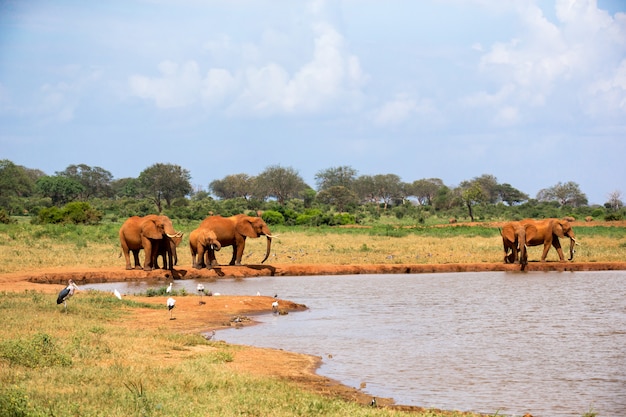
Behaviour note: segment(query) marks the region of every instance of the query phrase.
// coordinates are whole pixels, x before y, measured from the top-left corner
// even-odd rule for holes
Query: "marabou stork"
[[[66,303],[69,298],[73,296],[74,292],[79,289],[72,279],[69,279],[68,284],[68,286],[59,292],[57,300],[57,304],[61,304],[62,303],[64,304],[65,312],[67,312],[67,305]]]

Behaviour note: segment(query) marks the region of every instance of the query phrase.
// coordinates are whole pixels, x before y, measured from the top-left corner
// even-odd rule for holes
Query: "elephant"
[[[505,224],[500,232],[503,240],[504,254],[504,263],[519,263],[523,265],[527,264],[526,228],[530,225],[528,224],[524,225],[517,221],[513,221]]]
[[[192,259],[192,266],[197,269],[200,269],[206,266],[210,266],[210,263],[205,263],[205,255],[208,255],[208,250],[220,251],[221,245],[214,231],[208,228],[201,228],[199,227],[191,232],[189,236],[189,242]]]
[[[171,259],[177,259],[176,250],[176,244],[172,245],[170,244],[159,249],[159,243],[163,244],[166,241],[175,240],[182,240],[183,233],[175,231],[171,221],[167,216],[151,214],[143,217],[133,216],[126,220],[120,228],[119,234],[122,251],[125,257],[127,270],[132,269],[130,259],[130,251],[133,255],[135,265],[134,269],[141,269],[141,265],[139,261],[139,250],[144,249],[144,271],[151,271],[158,255],[160,249],[162,253],[171,252]],[[173,262],[170,261],[169,269],[173,269]]]
[[[543,244],[544,246],[541,258],[541,262],[545,262],[550,246],[554,246],[559,256],[561,262],[565,261],[559,238],[568,237],[570,238],[569,260],[572,261],[574,256],[574,247],[577,242],[571,224],[566,220],[552,218],[542,220],[526,219],[519,222],[525,227],[526,233],[526,246],[537,246]]]
[[[224,217],[217,215],[208,217],[201,222],[199,229],[213,230],[222,248],[228,246],[233,246],[233,254],[229,265],[240,265],[244,251],[246,238],[257,238],[264,234],[267,239],[267,247],[265,256],[261,263],[265,262],[269,256],[271,248],[271,239],[277,236],[272,236],[266,223],[259,217],[250,216],[242,214],[238,214],[230,217]],[[208,265],[214,266],[218,265],[215,256],[215,250],[208,247]]]
[[[182,240],[184,235],[180,234],[170,238],[157,240],[157,249],[152,251],[152,264],[154,269],[159,269],[158,258],[160,255],[163,260],[163,269],[173,269],[173,266],[177,265],[178,258],[176,249]]]

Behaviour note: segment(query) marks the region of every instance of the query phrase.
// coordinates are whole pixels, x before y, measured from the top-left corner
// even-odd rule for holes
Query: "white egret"
[[[166,289],[166,293],[171,293],[172,291],[172,286],[173,284],[174,283],[170,282],[168,288]]]
[[[117,289],[114,289],[113,294],[114,292],[115,297],[117,297],[120,301],[122,298],[122,297],[120,293]]]

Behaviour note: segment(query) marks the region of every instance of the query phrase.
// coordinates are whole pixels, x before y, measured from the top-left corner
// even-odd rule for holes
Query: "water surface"
[[[257,317],[263,325],[219,331],[216,338],[232,343],[277,348],[320,356],[323,360],[318,373],[354,387],[366,383],[365,391],[375,396],[391,397],[400,404],[515,415],[529,412],[535,416],[580,416],[592,408],[600,417],[626,416],[626,271],[608,272],[551,272],[509,273],[505,272],[436,274],[274,277],[238,279],[202,280],[206,288],[223,294],[254,295],[258,292],[308,305],[309,310],[282,316],[268,314]],[[114,284],[122,292],[143,292],[148,284],[125,284]],[[176,281],[175,288],[185,288],[193,294],[198,281]],[[91,288],[112,289],[111,284],[92,284]]]

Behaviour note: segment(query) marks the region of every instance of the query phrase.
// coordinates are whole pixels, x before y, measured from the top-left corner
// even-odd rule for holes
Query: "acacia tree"
[[[560,206],[568,206],[575,207],[587,205],[588,201],[586,195],[582,193],[578,184],[570,181],[564,184],[560,182],[552,187],[540,190],[537,195],[537,200],[546,202],[553,201],[557,201]]]
[[[407,186],[407,194],[416,198],[420,205],[432,205],[439,189],[445,185],[442,180],[438,178],[430,178],[428,179],[423,179],[417,180]]]
[[[328,188],[339,186],[344,187],[349,190],[352,190],[353,184],[356,178],[357,170],[349,166],[341,166],[337,167],[334,167],[319,171],[315,176],[315,179],[318,191],[330,189]]]
[[[338,212],[344,212],[347,207],[357,205],[359,200],[357,195],[349,189],[343,186],[332,186],[317,193],[317,200],[322,203],[334,206]]]
[[[229,175],[220,180],[214,180],[209,185],[209,189],[211,193],[221,199],[229,199],[241,197],[247,200],[254,194],[255,178],[243,173],[239,174]]]
[[[158,212],[162,213],[162,201],[165,200],[166,206],[169,210],[173,199],[186,196],[192,193],[193,189],[190,182],[191,176],[188,170],[184,169],[177,165],[171,164],[158,163],[153,165],[141,172],[138,179],[142,187],[154,202],[157,207]]]
[[[274,165],[267,168],[260,174],[256,178],[256,193],[259,198],[263,200],[268,197],[276,198],[280,205],[284,205],[288,199],[298,197],[300,193],[309,188],[296,170],[290,167],[285,168],[278,165]]]

